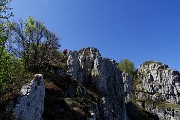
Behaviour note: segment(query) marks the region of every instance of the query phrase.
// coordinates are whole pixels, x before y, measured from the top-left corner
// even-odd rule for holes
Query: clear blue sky
[[[24,20],[29,16],[32,16],[36,19],[44,23],[45,26],[50,30],[56,33],[57,36],[61,38],[61,49],[78,50],[84,47],[95,47],[99,49],[102,56],[110,58],[115,60],[118,62],[122,59],[127,58],[135,63],[136,68],[145,61],[150,60],[154,60],[162,62],[169,65],[170,68],[180,70],[180,0],[13,0],[10,7],[13,7],[14,19],[16,20],[20,18]]]

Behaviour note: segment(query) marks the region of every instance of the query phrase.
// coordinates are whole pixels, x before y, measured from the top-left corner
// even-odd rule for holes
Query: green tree
[[[7,30],[8,32],[8,28],[7,26],[9,18],[13,15],[11,11],[12,8],[9,7],[9,2],[11,1],[7,0],[0,0],[0,60],[1,58],[5,48],[5,43],[7,42],[9,35],[8,37],[8,33]]]
[[[9,80],[10,82],[10,80],[12,76],[11,76],[12,74],[11,73],[13,72],[10,67],[12,66],[11,56],[9,54],[6,50],[5,47],[6,49],[6,43],[10,36],[9,37],[8,26],[7,28],[9,17],[13,16],[12,15],[11,11],[10,13],[8,12],[12,9],[8,7],[9,3],[9,0],[1,0],[0,3],[0,84],[4,84],[8,83]],[[1,86],[3,85],[0,85]],[[1,88],[3,87],[0,87]]]
[[[23,58],[25,63],[25,67],[29,70],[34,71],[36,72],[37,69],[41,68],[45,65],[49,64],[53,64],[55,59],[54,58],[55,55],[53,54],[57,54],[60,46],[59,40],[56,36],[55,34],[50,31],[39,21],[38,21],[31,17],[29,17],[24,23],[21,19],[18,24],[17,22],[12,22],[10,26],[9,26],[12,31],[11,30],[12,35],[11,39],[11,43],[13,43],[13,44],[10,49],[11,53],[12,53],[18,57],[22,57]]]
[[[0,60],[0,89],[1,87],[0,92],[2,94],[7,91],[7,87],[11,84],[15,84],[13,83],[19,81],[24,77],[26,72],[24,68],[23,61],[20,59],[18,59],[14,57],[6,51],[4,49],[4,51]]]
[[[126,73],[133,74],[135,70],[134,63],[127,59],[124,59],[120,61],[118,65],[119,70]]]
[[[12,15],[11,8],[8,7],[10,1],[8,0],[0,0],[0,104],[1,108],[0,113],[0,119],[14,119],[10,117],[12,112],[8,111],[10,110],[7,111],[6,106],[8,102],[9,101],[13,98],[15,94],[17,94],[20,88],[28,76],[29,74],[25,69],[23,62],[24,60],[20,58],[18,58],[14,56],[9,52],[7,47],[10,42],[11,38],[11,33],[9,27],[10,22],[9,19]]]
[[[8,19],[14,14],[9,10],[13,9],[9,7],[9,4],[10,0],[0,0],[0,18],[3,19]]]
[[[12,119],[12,112],[10,108],[7,112],[6,109],[7,108],[6,106],[18,92],[21,87],[25,82],[24,82],[28,76],[27,77],[25,76],[29,74],[25,71],[23,63],[23,61],[14,57],[5,50],[4,50],[0,60],[0,104],[1,108],[0,113],[0,119],[4,120],[7,119]]]

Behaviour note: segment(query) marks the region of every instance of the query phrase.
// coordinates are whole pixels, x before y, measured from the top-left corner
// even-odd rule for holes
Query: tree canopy
[[[120,61],[118,65],[119,70],[123,72],[131,74],[134,73],[135,70],[134,63],[127,59],[124,59]]]
[[[9,18],[13,15],[11,11],[12,8],[9,7],[9,2],[11,1],[7,0],[1,0],[0,3],[0,60],[1,58],[5,48],[5,44],[7,41],[8,38],[7,29],[8,31],[7,26]]]
[[[29,70],[32,70],[43,67],[45,65],[54,63],[55,59],[58,55],[58,50],[60,46],[59,40],[57,36],[52,32],[47,29],[41,22],[36,20],[32,17],[29,17],[25,22],[21,20],[20,19],[19,23],[15,22],[12,22],[9,27],[10,27],[11,31],[11,43],[13,43],[9,51],[17,57],[21,57],[23,58],[25,63],[25,67]]]

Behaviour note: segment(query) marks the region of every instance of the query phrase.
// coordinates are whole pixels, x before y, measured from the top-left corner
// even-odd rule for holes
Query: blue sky
[[[122,59],[127,58],[135,63],[136,68],[145,61],[150,60],[154,60],[162,62],[169,65],[170,68],[180,70],[180,6],[180,0],[13,0],[11,3],[11,7],[13,7],[14,19],[16,20],[20,18],[24,20],[29,16],[32,16],[36,19],[44,23],[45,26],[50,30],[56,33],[56,34],[61,40],[61,49],[78,50],[85,47],[95,47],[99,49],[102,56],[110,58],[115,60],[118,62]]]

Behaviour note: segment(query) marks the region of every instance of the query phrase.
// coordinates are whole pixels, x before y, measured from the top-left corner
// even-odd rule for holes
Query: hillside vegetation
[[[30,81],[33,77],[35,73],[46,73],[45,78],[48,71],[59,68],[64,68],[66,65],[65,61],[67,56],[66,56],[60,51],[60,47],[59,38],[52,32],[47,29],[41,22],[36,20],[32,17],[26,18],[28,19],[24,21],[19,19],[19,22],[11,21],[9,20],[13,15],[9,6],[9,0],[0,1],[0,106],[2,106],[0,110],[0,118],[3,118],[8,113],[5,113],[5,107],[9,101],[15,99],[18,94],[18,92],[24,84]]]

